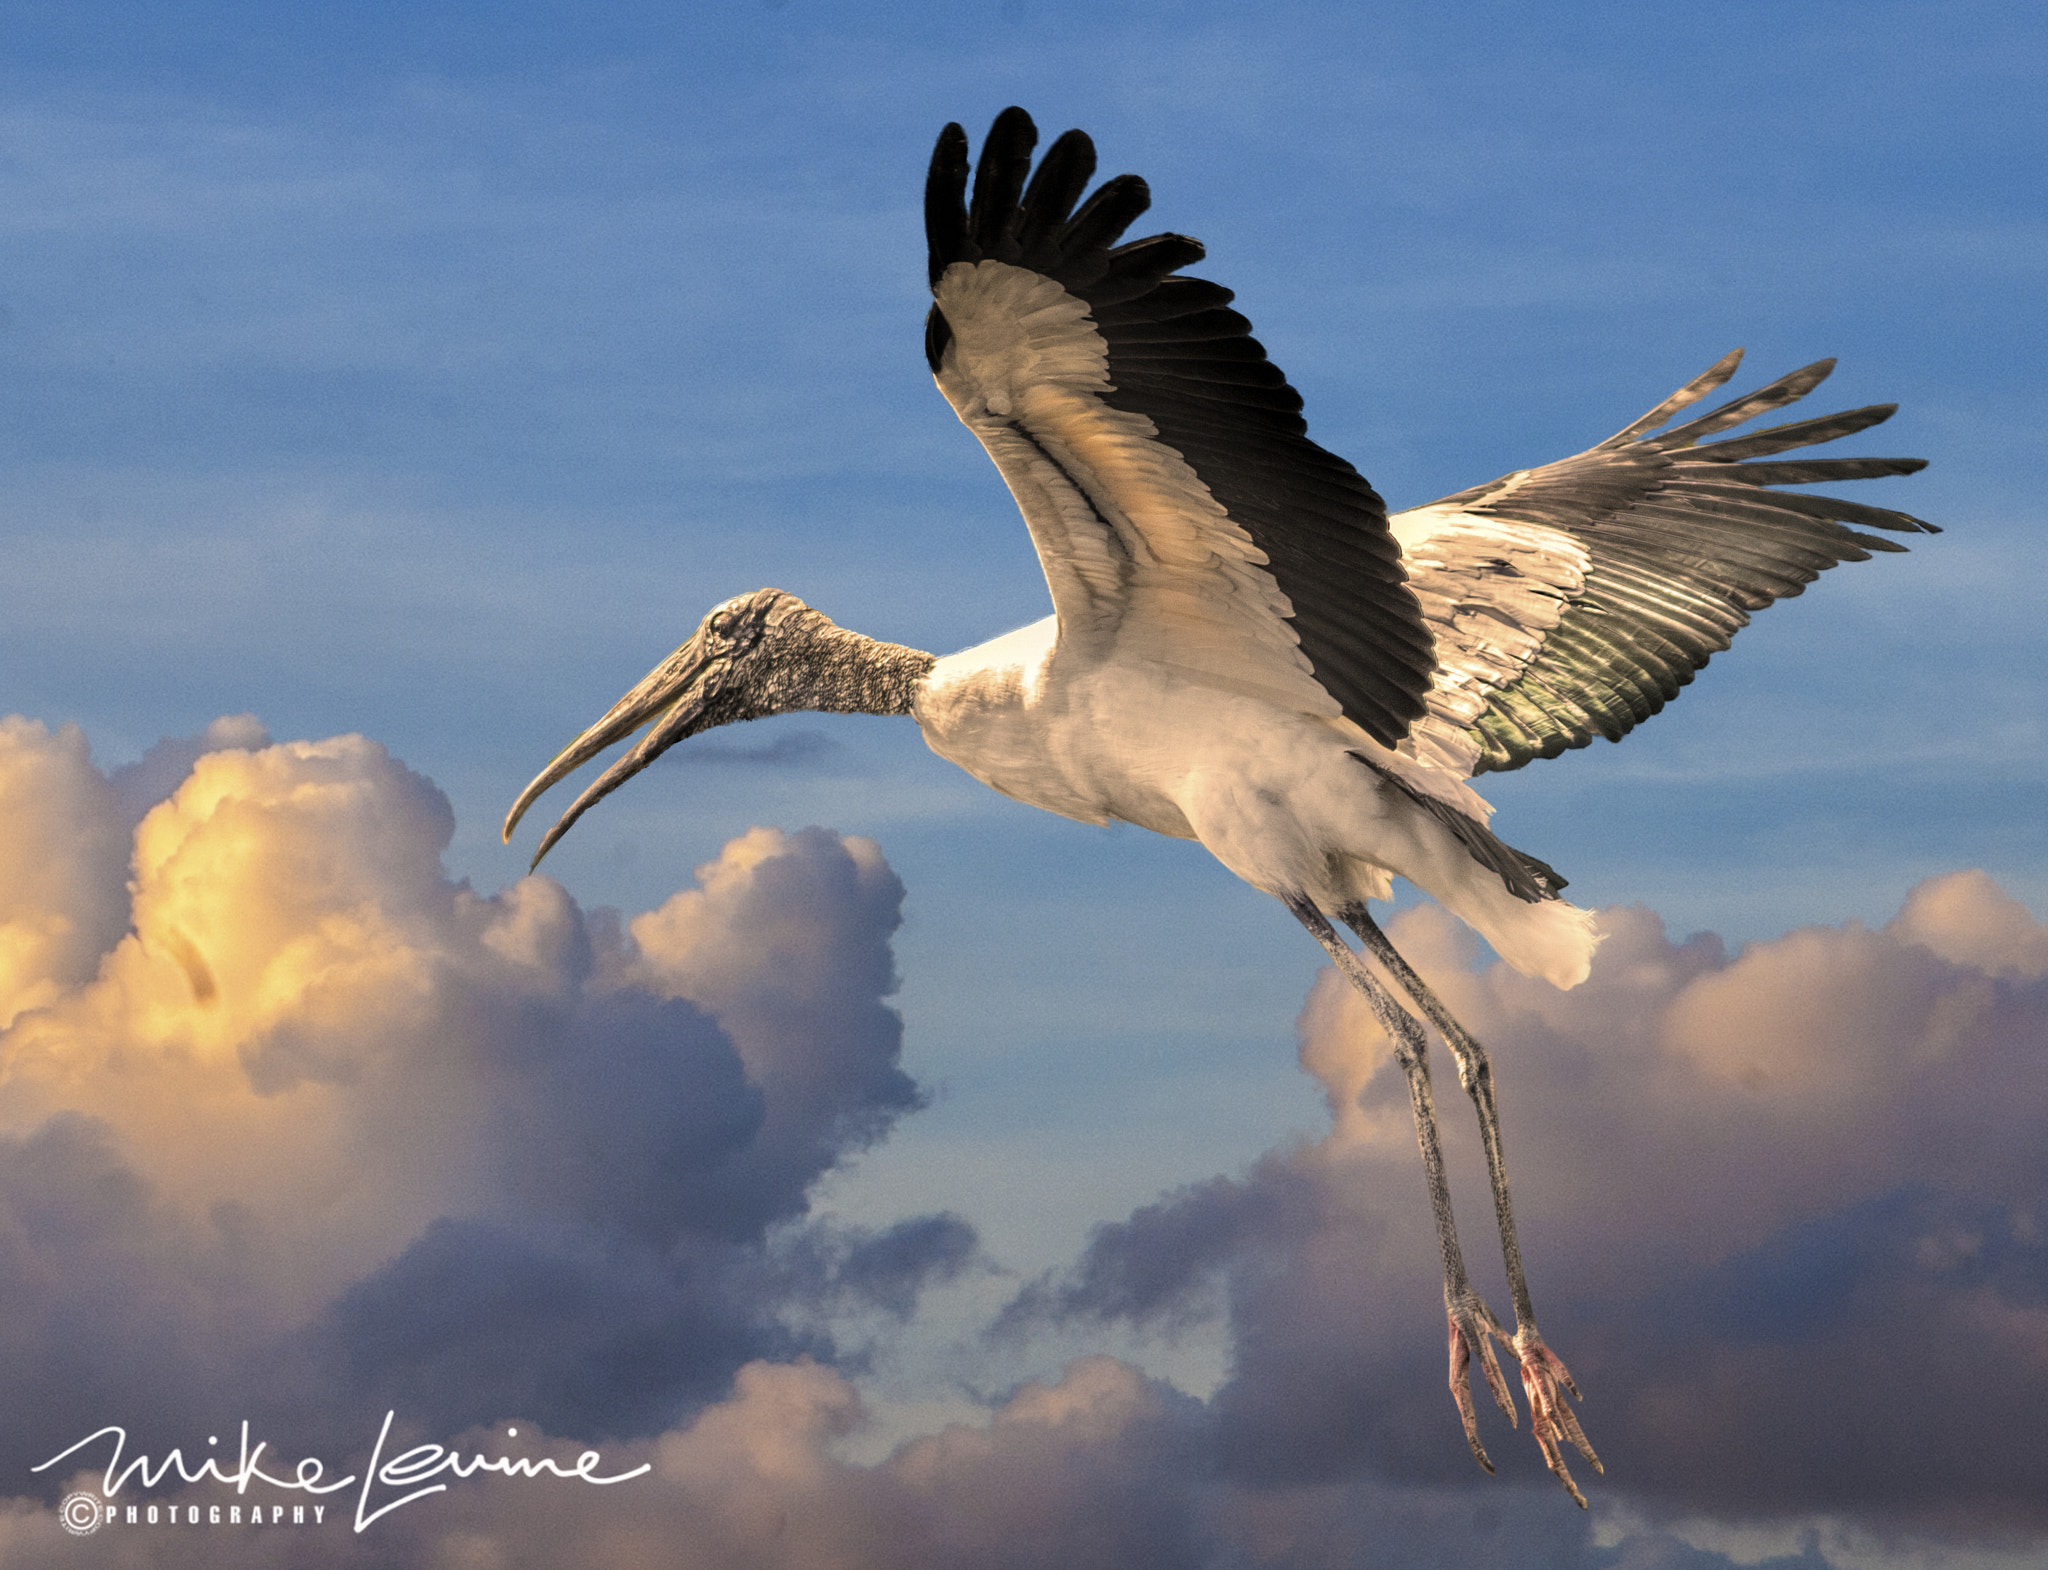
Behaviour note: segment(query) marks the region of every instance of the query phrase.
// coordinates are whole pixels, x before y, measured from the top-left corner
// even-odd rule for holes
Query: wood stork
[[[1089,824],[1120,820],[1204,844],[1229,870],[1283,902],[1371,1004],[1405,1073],[1442,1256],[1452,1390],[1473,1455],[1487,1469],[1467,1374],[1475,1352],[1493,1398],[1517,1417],[1488,1337],[1514,1352],[1545,1461],[1583,1508],[1561,1444],[1600,1464],[1559,1387],[1579,1391],[1538,1332],[1516,1240],[1489,1058],[1396,952],[1366,910],[1406,877],[1475,928],[1511,966],[1567,989],[1585,978],[1597,941],[1592,914],[1562,901],[1554,870],[1496,838],[1469,777],[1622,735],[1660,709],[1758,611],[1840,562],[1903,546],[1844,526],[1937,533],[1907,514],[1775,487],[1911,473],[1921,459],[1772,459],[1882,422],[1896,406],[1865,407],[1701,445],[1704,439],[1798,400],[1830,373],[1825,360],[1659,434],[1670,419],[1733,376],[1739,349],[1596,447],[1393,516],[1351,464],[1308,441],[1295,393],[1219,285],[1181,274],[1205,249],[1178,233],[1117,243],[1151,200],[1143,179],[1118,175],[1081,200],[1096,167],[1091,139],[1069,130],[1031,170],[1036,128],[1014,107],[996,118],[969,189],[968,139],[957,124],[940,133],[925,189],[931,289],[925,351],[941,392],[993,458],[1022,510],[1052,593],[1053,616],[947,658],[859,636],[772,587],[730,600],[540,773],[509,811],[506,838],[538,795],[615,742],[651,725],[541,839],[534,865],[588,808],[684,738],[729,723],[801,709],[913,716],[933,750],[1006,795]],[[1443,1036],[1477,1112],[1517,1323],[1511,1336],[1471,1286],[1459,1250],[1438,1143],[1423,1030],[1331,927],[1341,919]]]

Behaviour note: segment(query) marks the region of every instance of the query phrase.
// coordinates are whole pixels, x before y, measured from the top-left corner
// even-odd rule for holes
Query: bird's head
[[[828,618],[782,590],[765,588],[725,601],[710,612],[690,637],[554,758],[517,798],[502,829],[507,842],[528,807],[551,786],[610,746],[646,726],[653,726],[632,750],[618,759],[577,798],[541,841],[532,861],[534,867],[587,809],[643,769],[670,746],[707,729],[800,707],[795,690],[823,634],[838,630]]]

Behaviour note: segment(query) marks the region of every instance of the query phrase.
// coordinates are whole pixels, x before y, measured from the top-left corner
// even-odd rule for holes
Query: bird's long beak
[[[504,822],[503,837],[507,842],[529,806],[553,785],[610,746],[651,722],[653,727],[632,750],[619,758],[577,798],[542,839],[530,865],[531,870],[590,807],[650,764],[663,750],[706,727],[708,696],[704,677],[711,664],[700,629],[557,755],[517,798]]]

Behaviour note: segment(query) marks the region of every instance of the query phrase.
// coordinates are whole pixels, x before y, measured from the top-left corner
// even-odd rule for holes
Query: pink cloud
[[[1605,1485],[1661,1508],[1767,1516],[1828,1509],[1900,1519],[2048,1524],[2039,1487],[2048,1455],[2027,1414],[2048,1399],[2048,996],[2042,926],[1979,873],[1924,883],[1887,927],[1805,928],[1730,956],[1711,935],[1673,944],[1649,912],[1612,909],[1591,981],[1564,994],[1495,965],[1471,971],[1469,939],[1438,911],[1408,913],[1393,935],[1494,1053],[1517,1203],[1541,1322],[1588,1392],[1584,1418],[1610,1469]],[[1417,1377],[1440,1359],[1428,1223],[1400,1081],[1364,1008],[1327,973],[1302,1014],[1302,1061],[1331,1092],[1333,1133],[1312,1147],[1272,1153],[1248,1174],[1175,1195],[1102,1232],[1069,1280],[1035,1287],[1010,1316],[1163,1319],[1221,1286],[1228,1303],[1236,1372],[1215,1400],[1227,1464],[1249,1478],[1315,1484],[1365,1471],[1452,1483],[1469,1468],[1437,1380]],[[1490,1262],[1494,1247],[1467,1106],[1438,1060],[1468,1258]],[[1487,1443],[1520,1476],[1535,1460],[1501,1433]]]

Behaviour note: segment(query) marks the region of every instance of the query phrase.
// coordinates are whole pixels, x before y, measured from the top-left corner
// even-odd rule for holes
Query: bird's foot
[[[1495,1470],[1478,1436],[1475,1405],[1469,1379],[1469,1365],[1476,1350],[1487,1387],[1512,1425],[1517,1421],[1517,1413],[1490,1341],[1496,1336],[1505,1344],[1512,1344],[1488,1305],[1469,1289],[1454,1296],[1447,1293],[1446,1306],[1449,1335],[1449,1386],[1460,1415],[1465,1436],[1478,1464],[1490,1474]]]
[[[1579,1390],[1561,1359],[1549,1349],[1533,1324],[1521,1324],[1509,1344],[1519,1360],[1523,1385],[1532,1413],[1532,1429],[1549,1468],[1582,1509],[1587,1508],[1586,1499],[1570,1475],[1562,1454],[1561,1441],[1569,1441],[1598,1473],[1605,1471],[1562,1392],[1569,1390],[1571,1398],[1580,1399]]]

